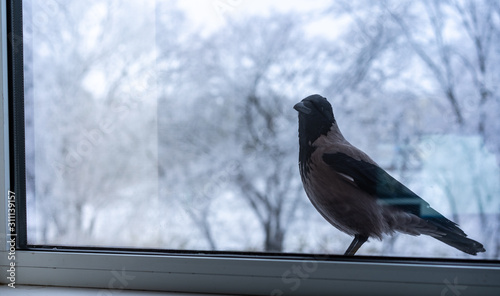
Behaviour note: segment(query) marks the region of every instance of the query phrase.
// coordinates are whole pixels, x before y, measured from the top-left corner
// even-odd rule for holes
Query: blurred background
[[[255,1],[233,0],[138,1],[89,1],[23,0],[28,224],[29,244],[204,250],[293,252],[342,254],[352,239],[327,223],[313,208],[303,190],[298,170],[297,114],[292,105],[315,92],[328,98],[345,137],[451,220],[457,222],[470,237],[485,244],[486,253],[471,257],[431,238],[397,235],[365,244],[358,253],[366,255],[500,259],[500,4],[493,0],[362,1]]]

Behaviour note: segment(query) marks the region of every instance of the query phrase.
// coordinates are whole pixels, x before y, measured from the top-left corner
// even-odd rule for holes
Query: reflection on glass
[[[463,229],[470,237],[483,243],[487,251],[473,258],[429,237],[401,235],[370,241],[357,252],[362,255],[496,259],[500,257],[500,122],[499,81],[500,24],[494,20],[492,2],[475,0],[475,9],[464,3],[447,4],[437,1],[398,2],[344,1],[67,1],[23,1],[27,154],[28,239],[30,244],[206,250],[268,251],[341,254],[352,239],[327,223],[311,206],[302,187],[298,166],[297,114],[291,107],[309,94],[318,93],[329,98],[342,131],[351,143],[367,152],[377,163]]]

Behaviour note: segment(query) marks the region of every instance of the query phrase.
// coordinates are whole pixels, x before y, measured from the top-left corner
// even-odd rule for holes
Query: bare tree
[[[243,20],[228,20],[228,25],[207,38],[198,38],[202,42],[191,40],[189,49],[203,64],[185,64],[183,68],[190,77],[178,86],[182,89],[189,88],[190,96],[181,105],[183,110],[197,110],[178,120],[176,132],[171,129],[166,134],[181,141],[184,146],[182,158],[186,159],[185,166],[194,162],[200,167],[199,174],[188,170],[184,176],[194,192],[189,199],[186,210],[211,248],[216,248],[218,238],[214,236],[214,228],[221,228],[210,221],[219,214],[212,202],[227,192],[242,198],[248,206],[260,226],[264,239],[261,249],[268,251],[282,251],[287,228],[293,223],[298,204],[305,199],[298,175],[296,153],[296,131],[289,128],[296,125],[292,104],[306,95],[296,91],[305,85],[303,80],[316,79],[322,72],[318,62],[311,58],[317,50],[307,46],[307,42],[298,30],[299,24],[294,23],[294,15],[279,15],[271,17],[250,17]],[[203,89],[191,85],[205,85]]]
[[[400,7],[396,9],[386,6],[396,24],[400,26],[402,32],[416,54],[433,75],[435,83],[440,86],[442,93],[450,105],[456,120],[458,130],[464,133],[476,133],[480,135],[485,144],[498,155],[500,148],[498,137],[499,124],[494,111],[500,109],[498,100],[494,100],[498,95],[494,85],[498,84],[497,68],[498,64],[499,36],[500,27],[496,18],[496,4],[492,1],[454,1],[429,1],[420,2],[410,7]],[[484,197],[475,185],[475,194],[473,200],[479,210],[480,228],[487,232],[491,231],[491,224],[486,217],[485,211]],[[455,198],[451,192],[452,181],[448,180],[443,186],[449,201],[455,221],[459,221],[459,214],[455,204]],[[427,28],[432,35],[422,36],[422,28]],[[418,16],[413,15],[410,11],[422,13]],[[471,178],[477,178],[471,169]],[[472,184],[481,184],[476,179]]]
[[[126,20],[129,6],[118,6],[112,1],[83,3],[79,2],[64,3],[52,0],[47,6],[33,1],[33,17],[25,24],[30,29],[33,53],[32,65],[35,84],[35,129],[48,131],[34,133],[36,162],[27,169],[33,169],[36,194],[37,213],[50,218],[36,220],[47,224],[40,227],[56,229],[57,236],[50,239],[51,243],[71,244],[96,242],[94,230],[96,220],[101,210],[122,195],[120,184],[137,180],[137,161],[151,159],[150,168],[154,162],[154,147],[147,145],[138,146],[137,143],[154,143],[146,140],[151,134],[142,136],[135,130],[139,124],[149,125],[149,130],[154,130],[155,118],[140,117],[151,112],[151,100],[141,100],[153,92],[151,81],[144,81],[152,76],[149,57],[151,48],[140,42],[124,48],[130,41],[127,36],[136,36],[139,40],[147,38],[140,28],[133,28]],[[49,243],[45,234],[38,243]],[[102,165],[112,161],[115,165]],[[134,153],[136,158],[126,157]]]
[[[459,126],[463,128],[464,122],[463,110],[460,107],[456,92],[456,79],[455,74],[452,69],[450,52],[450,48],[445,43],[443,36],[444,24],[444,18],[441,6],[437,2],[431,1],[425,1],[425,8],[429,18],[434,39],[432,40],[436,46],[436,51],[431,53],[429,51],[430,46],[421,44],[417,42],[408,24],[403,20],[403,16],[397,12],[391,11],[391,15],[397,24],[399,24],[408,41],[416,53],[431,71],[445,96],[451,106]]]

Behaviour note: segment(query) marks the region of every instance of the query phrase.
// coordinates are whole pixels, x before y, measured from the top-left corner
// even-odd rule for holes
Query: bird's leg
[[[344,255],[346,256],[350,256],[354,255],[361,246],[368,240],[368,237],[369,236],[356,234],[354,237],[354,238],[350,245],[347,249]]]

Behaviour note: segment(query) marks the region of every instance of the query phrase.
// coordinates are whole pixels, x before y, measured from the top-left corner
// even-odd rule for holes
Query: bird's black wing
[[[457,224],[451,221],[432,208],[429,204],[405,186],[391,176],[384,170],[375,164],[361,160],[357,160],[344,153],[339,152],[337,153],[329,153],[322,156],[324,162],[330,166],[334,171],[351,177],[356,185],[362,190],[374,196],[378,202],[398,208],[404,211],[415,215],[423,219],[436,228],[441,234],[434,237],[454,247],[467,253],[475,255],[478,252],[484,252],[485,250],[482,244],[476,241],[466,238],[467,235],[459,228]]]
[[[361,160],[357,160],[344,153],[338,152],[336,153],[327,153],[322,156],[324,162],[337,172],[350,176],[359,188],[377,198],[380,203],[392,206],[422,218],[432,223],[438,223],[442,227],[461,235],[466,235],[457,226],[457,224],[447,219],[434,209],[424,200],[390,175],[384,170],[375,164]]]
[[[378,166],[374,164],[361,160],[357,160],[343,153],[339,152],[338,153],[324,154],[323,159],[331,168],[337,172],[351,177],[359,188],[368,193],[378,198],[381,203],[385,203],[400,208],[405,211],[420,216],[424,215],[423,210],[429,207],[429,204]]]

